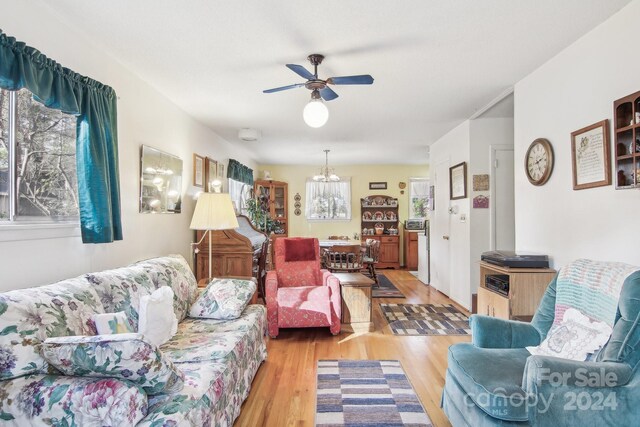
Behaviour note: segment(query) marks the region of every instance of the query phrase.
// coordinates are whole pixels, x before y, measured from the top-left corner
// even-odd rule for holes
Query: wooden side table
[[[342,303],[342,315],[341,322],[345,330],[350,328],[354,331],[369,331],[372,327],[372,314],[371,305],[373,280],[360,273],[332,273],[340,280]]]

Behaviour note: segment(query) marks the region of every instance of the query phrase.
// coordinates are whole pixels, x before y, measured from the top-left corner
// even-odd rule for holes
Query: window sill
[[[48,239],[54,239],[72,237],[77,237],[81,236],[79,223],[75,222],[55,223],[25,223],[0,224],[0,242]]]
[[[307,219],[307,222],[313,223],[314,222],[319,222],[317,223],[324,222],[349,222],[353,219],[336,219],[330,218],[332,219]]]

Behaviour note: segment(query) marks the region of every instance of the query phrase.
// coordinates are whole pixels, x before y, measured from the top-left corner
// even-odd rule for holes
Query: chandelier
[[[331,150],[325,149],[325,158],[326,156],[325,166],[320,168],[320,174],[313,176],[313,180],[319,182],[335,182],[340,181],[340,177],[335,174],[333,169],[330,169],[328,165],[328,154]]]

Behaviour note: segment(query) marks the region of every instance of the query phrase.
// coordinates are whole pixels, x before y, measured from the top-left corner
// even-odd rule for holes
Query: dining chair
[[[375,270],[375,266],[378,262],[379,258],[380,246],[380,240],[374,239],[366,239],[365,243],[364,254],[362,261],[363,265],[363,269],[365,269],[373,280],[374,280],[376,285],[378,285],[377,275]]]
[[[361,245],[335,245],[325,253],[325,265],[328,270],[332,272],[359,272],[363,267]]]

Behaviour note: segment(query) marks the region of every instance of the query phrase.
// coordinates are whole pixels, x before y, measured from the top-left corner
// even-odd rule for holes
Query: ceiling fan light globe
[[[340,177],[335,174],[331,174],[329,177],[329,180],[335,182],[340,181]]]
[[[303,119],[307,125],[313,128],[318,128],[324,126],[328,120],[329,112],[325,104],[320,100],[313,99],[304,107],[303,114]]]

